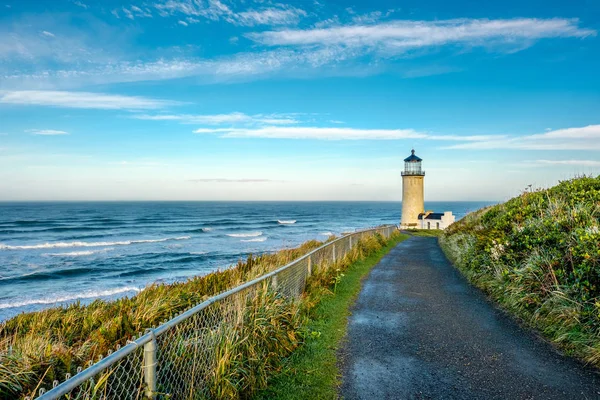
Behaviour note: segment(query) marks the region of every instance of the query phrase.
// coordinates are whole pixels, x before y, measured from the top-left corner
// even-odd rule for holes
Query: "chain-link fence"
[[[330,268],[339,260],[343,259],[361,239],[378,233],[388,239],[397,226],[389,225],[352,233],[327,243],[304,256],[278,269],[207,300],[154,328],[85,369],[78,369],[78,373],[72,377],[68,375],[63,383],[55,381],[52,389],[48,391],[44,388],[38,389],[37,400],[67,399],[71,400],[148,399],[198,399],[215,397],[220,389],[215,384],[223,367],[220,362],[227,357],[228,344],[236,342],[248,316],[252,316],[252,307],[260,307],[261,302],[270,301],[273,294],[292,300],[301,298],[308,277],[322,269]]]

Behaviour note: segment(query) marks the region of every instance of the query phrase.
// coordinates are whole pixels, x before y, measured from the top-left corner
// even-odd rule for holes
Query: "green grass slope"
[[[584,177],[562,182],[551,189],[525,193],[503,204],[490,207],[471,214],[449,227],[440,238],[440,243],[447,256],[471,282],[485,291],[504,308],[538,330],[568,353],[600,368],[600,177]]]

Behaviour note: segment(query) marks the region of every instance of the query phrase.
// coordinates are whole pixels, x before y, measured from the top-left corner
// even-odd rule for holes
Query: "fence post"
[[[308,256],[307,266],[307,270],[308,276],[311,276],[312,274],[312,257],[310,256]]]
[[[144,358],[143,369],[144,381],[146,385],[146,398],[155,400],[156,396],[156,367],[157,363],[156,358],[157,347],[156,340],[153,330],[148,330],[152,337],[151,341],[144,345]]]
[[[276,274],[271,277],[271,283],[274,290],[277,290],[278,286],[278,281],[277,274]]]
[[[336,261],[336,247],[334,242],[332,245],[332,251],[333,263],[337,262]]]
[[[353,246],[352,240],[353,236],[351,234],[349,237],[349,246],[351,250]]]

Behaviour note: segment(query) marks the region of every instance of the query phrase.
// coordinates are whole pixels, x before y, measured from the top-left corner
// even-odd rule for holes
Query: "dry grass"
[[[75,373],[76,368],[127,342],[148,328],[154,326],[210,297],[288,263],[322,244],[312,240],[295,249],[250,258],[229,269],[194,278],[182,283],[153,285],[133,297],[108,302],[99,300],[87,305],[76,304],[17,316],[5,322],[0,328],[0,398],[15,398],[30,394],[38,387],[50,387],[53,380],[62,380],[66,372]],[[381,249],[387,242],[379,234],[361,240],[345,258],[332,265],[313,266],[313,274],[307,284],[307,291],[300,301],[290,301],[273,292],[259,291],[243,308],[243,323],[223,324],[214,332],[216,345],[211,349],[215,363],[205,375],[207,393],[202,397],[217,398],[246,398],[259,389],[265,387],[268,376],[279,367],[281,361],[303,343],[306,322],[322,294],[332,292],[341,272],[353,263]],[[191,398],[198,397],[190,392]]]

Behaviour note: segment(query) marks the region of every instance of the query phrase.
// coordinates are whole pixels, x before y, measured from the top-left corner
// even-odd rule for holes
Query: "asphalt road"
[[[560,354],[549,344],[523,328],[491,304],[479,290],[473,287],[453,268],[440,249],[435,238],[413,237],[396,246],[372,271],[365,281],[349,322],[348,339],[340,353],[343,378],[340,394],[347,399],[600,399],[600,374],[576,361]]]

